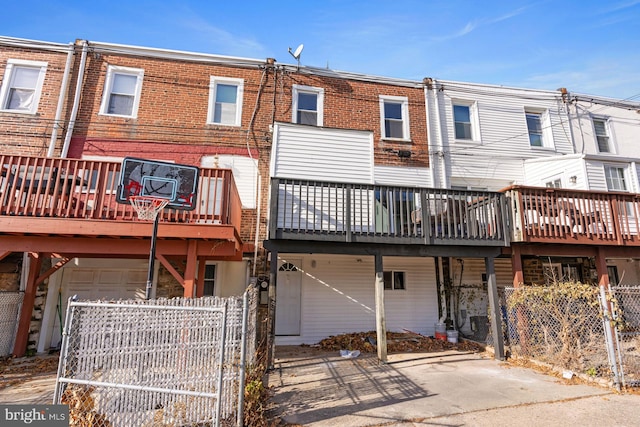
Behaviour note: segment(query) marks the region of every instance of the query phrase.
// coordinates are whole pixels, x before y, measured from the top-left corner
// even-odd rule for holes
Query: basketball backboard
[[[153,160],[148,160],[130,157],[126,157],[123,161],[116,199],[120,203],[130,203],[129,197],[135,195],[156,197],[170,200],[166,207],[181,210],[192,210],[196,207],[199,172],[197,167]]]

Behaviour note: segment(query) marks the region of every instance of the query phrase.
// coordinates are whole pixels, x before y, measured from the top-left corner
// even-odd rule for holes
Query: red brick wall
[[[15,59],[47,62],[47,68],[41,96],[36,114],[13,113],[0,111],[0,153],[7,155],[18,155],[45,156],[48,150],[63,77],[67,54],[42,50],[25,49],[3,46],[0,49],[0,80],[4,79],[7,65],[9,59]],[[61,142],[64,135],[61,131],[58,135],[58,146]]]

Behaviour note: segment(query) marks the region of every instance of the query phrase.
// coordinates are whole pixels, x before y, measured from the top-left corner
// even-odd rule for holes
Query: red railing
[[[16,156],[0,156],[0,195],[2,202],[0,208],[0,215],[39,217],[79,218],[99,220],[129,221],[137,219],[137,214],[131,204],[124,204],[116,202],[116,196],[122,163],[89,160]],[[200,168],[199,173],[199,182],[195,210],[187,211],[166,208],[161,212],[160,221],[186,223],[234,225],[239,231],[241,218],[241,201],[230,169],[208,169]]]
[[[620,193],[535,187],[514,186],[504,190],[511,203],[513,224],[512,223],[513,241],[624,245],[640,245],[640,194]]]

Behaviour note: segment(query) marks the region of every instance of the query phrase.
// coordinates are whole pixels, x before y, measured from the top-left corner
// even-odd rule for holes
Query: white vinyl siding
[[[37,111],[47,67],[47,62],[8,59],[0,91],[0,110],[8,112],[19,113],[35,114]]]
[[[278,345],[314,344],[329,336],[345,333],[375,330],[375,270],[373,257],[312,254],[302,258],[301,332],[299,336],[275,337]],[[433,335],[438,316],[437,298],[433,260],[429,258],[411,258],[385,257],[383,261],[385,271],[404,271],[406,280],[406,289],[402,291],[385,292],[385,311],[388,331],[400,332],[407,329],[427,335]],[[279,254],[280,258],[285,259],[291,258],[285,254]]]
[[[373,183],[373,136],[372,132],[313,127],[284,123],[276,123],[273,134],[274,139],[271,162],[271,176],[281,178],[291,178],[349,183]]]
[[[559,109],[558,92],[525,90],[492,86],[442,81],[443,90],[431,95],[437,96],[439,109],[430,107],[429,118],[430,139],[434,144],[441,138],[450,182],[463,182],[475,187],[486,187],[492,190],[499,190],[502,184],[522,183],[524,176],[523,161],[538,158],[546,158],[552,155],[565,155],[574,153],[569,126],[564,110]],[[475,141],[455,140],[453,105],[458,99],[473,102],[477,112],[479,135]],[[545,129],[549,134],[555,150],[544,149],[531,149],[525,115],[525,111],[535,111],[545,112],[550,125]],[[438,133],[438,110],[443,131]]]
[[[256,209],[256,204],[258,174],[257,161],[246,156],[226,155],[217,155],[215,156],[204,156],[201,161],[202,167],[209,168],[222,168],[231,169],[233,173],[233,177],[244,209]]]
[[[240,79],[211,76],[210,80],[209,103],[207,122],[208,124],[212,124],[232,126],[241,126],[243,96],[244,80]]]
[[[399,166],[374,166],[375,178],[374,180],[376,185],[387,185],[413,187],[432,187],[430,174],[428,168],[403,167]]]
[[[100,113],[104,115],[109,115],[133,118],[137,117],[144,75],[144,70],[133,68],[114,66],[109,66],[107,71],[101,105]]]

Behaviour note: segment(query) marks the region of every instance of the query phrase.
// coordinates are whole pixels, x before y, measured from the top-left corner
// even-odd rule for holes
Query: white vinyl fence
[[[89,425],[106,427],[208,425],[242,425],[245,367],[253,361],[255,350],[257,295],[256,289],[249,289],[244,296],[227,298],[208,297],[189,299],[130,300],[113,302],[91,301],[70,301],[66,317],[54,403],[67,403],[70,408],[71,425]]]

